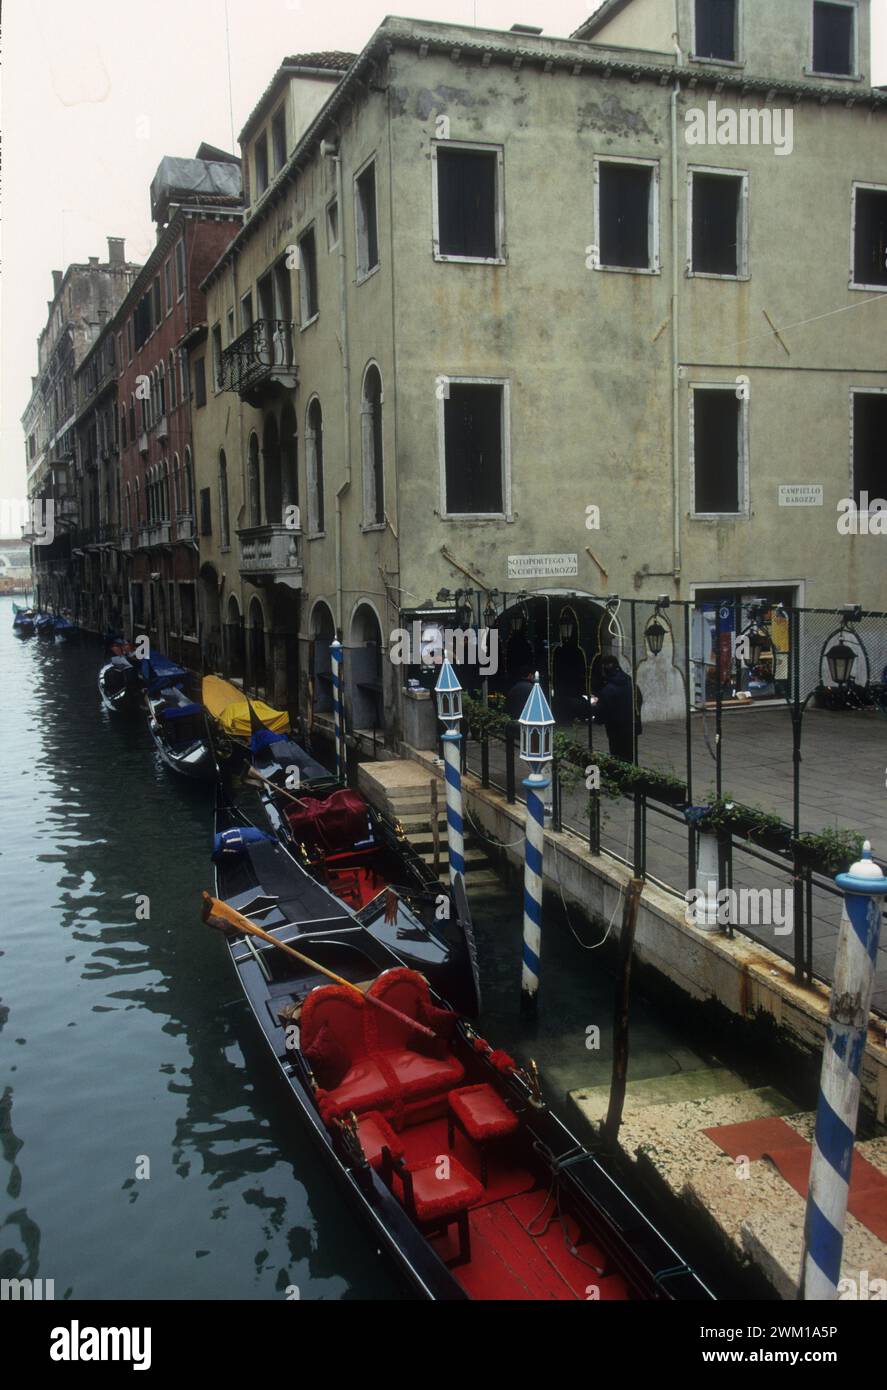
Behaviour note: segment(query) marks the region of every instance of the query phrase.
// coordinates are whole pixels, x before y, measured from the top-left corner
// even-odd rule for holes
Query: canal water
[[[102,648],[89,640],[69,647],[13,637],[11,600],[0,601],[0,1276],[53,1279],[56,1298],[284,1299],[297,1287],[300,1299],[397,1298],[402,1293],[305,1140],[258,1043],[228,964],[224,943],[199,921],[200,890],[210,886],[211,796],[175,777],[161,765],[142,720],[117,720],[102,709],[95,684]],[[566,918],[546,937],[544,1021],[529,1035],[519,1020],[520,898],[513,914],[480,910],[477,921],[486,1005],[483,1027],[496,1044],[556,1067],[566,1056],[589,1086],[607,1080],[608,1058],[589,1049],[590,1027],[609,1033],[613,981],[575,941]],[[635,1075],[706,1065],[640,1004],[633,1011]]]

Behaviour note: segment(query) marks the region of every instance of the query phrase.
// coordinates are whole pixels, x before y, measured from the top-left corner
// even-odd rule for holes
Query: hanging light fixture
[[[571,608],[567,607],[561,610],[559,621],[559,631],[561,643],[565,643],[573,638],[576,631],[576,616],[574,612]]]
[[[837,643],[826,652],[826,659],[833,682],[839,686],[845,685],[850,682],[857,658],[856,652],[840,638]]]
[[[652,656],[657,657],[662,651],[667,629],[655,616],[648,624],[645,630],[645,637]]]

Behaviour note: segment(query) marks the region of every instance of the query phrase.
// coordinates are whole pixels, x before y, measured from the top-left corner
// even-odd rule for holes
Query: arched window
[[[259,476],[259,446],[257,434],[253,431],[250,436],[248,450],[247,483],[249,520],[250,527],[258,527],[261,523],[260,481]]]
[[[131,393],[129,409],[129,427],[130,439],[134,444],[136,437],[135,395]]]
[[[227,549],[230,545],[229,510],[228,495],[227,465],[225,451],[220,449],[219,458],[219,503],[220,525],[220,541],[222,549]]]
[[[166,521],[170,521],[170,497],[169,474],[169,462],[165,458],[162,465],[162,496],[163,516]]]
[[[159,369],[158,376],[159,400],[159,414],[161,419],[166,413],[165,369],[161,362]]]
[[[121,448],[126,447],[127,443],[126,413],[125,406],[121,406],[120,411],[120,434]]]
[[[282,493],[281,460],[277,424],[274,415],[269,413],[266,418],[263,433],[263,460],[265,519],[267,523],[280,523],[282,519]]]
[[[139,528],[142,524],[142,517],[140,489],[139,479],[137,477],[134,484],[135,508],[135,526]]]
[[[383,524],[385,515],[384,506],[383,440],[382,423],[382,381],[377,367],[371,363],[364,376],[361,411],[364,509],[364,526]]]
[[[168,380],[169,408],[170,412],[176,408],[176,383],[174,354],[171,350],[168,357]]]
[[[309,534],[318,534],[324,532],[324,485],[323,462],[323,426],[321,405],[318,398],[314,397],[308,405],[306,421],[306,461],[308,486]]]
[[[185,510],[188,515],[193,517],[194,512],[193,501],[193,484],[190,448],[186,447],[184,455],[184,498],[183,498]]]
[[[130,484],[127,482],[125,492],[125,524],[127,532],[132,530],[132,500]]]

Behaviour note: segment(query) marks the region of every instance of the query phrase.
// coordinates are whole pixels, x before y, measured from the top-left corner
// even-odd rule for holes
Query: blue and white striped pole
[[[445,656],[435,690],[439,718],[447,726],[442,738],[444,755],[449,871],[450,883],[455,886],[457,875],[465,879],[464,830],[461,775],[461,734],[457,726],[462,717],[461,700],[462,691],[449,658]]]
[[[870,843],[865,842],[862,859],[835,879],[844,896],[819,1093],[806,1213],[800,1298],[807,1301],[836,1300],[841,1270],[844,1234],[860,1092],[859,1074],[866,1041],[879,940],[882,901],[887,891],[887,878],[872,860]]]
[[[336,773],[337,779],[344,784],[346,780],[346,763],[344,729],[344,715],[342,689],[342,664],[343,648],[337,637],[330,644],[331,667],[333,694],[334,736],[335,741]]]
[[[544,836],[544,793],[550,785],[548,766],[552,757],[552,735],[554,720],[548,703],[541,689],[537,672],[534,686],[519,720],[521,731],[521,758],[530,765],[531,771],[522,784],[526,792],[526,815],[521,1012],[525,1017],[534,1017],[537,1010],[541,948]]]

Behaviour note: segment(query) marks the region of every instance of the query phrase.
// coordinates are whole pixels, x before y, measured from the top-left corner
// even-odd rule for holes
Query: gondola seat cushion
[[[493,1087],[484,1083],[449,1092],[448,1105],[463,1130],[474,1141],[481,1142],[502,1137],[512,1133],[518,1128],[519,1119],[509,1108]]]
[[[372,1168],[379,1169],[382,1165],[383,1151],[386,1147],[395,1160],[403,1157],[404,1150],[394,1131],[379,1111],[367,1111],[358,1117],[357,1123],[359,1140],[367,1161]]]
[[[357,993],[342,986],[322,986],[308,993],[301,1014],[301,1048],[313,1070],[312,1056],[320,1058],[319,1084],[325,1088],[318,1101],[325,1120],[353,1109],[358,1114],[377,1109],[399,1126],[409,1106],[442,1097],[465,1077],[463,1065],[450,1052],[438,1057],[417,1051],[412,1043],[417,1035],[410,1025],[365,1002]],[[422,1022],[423,1005],[430,1002],[427,982],[416,972],[399,967],[385,972],[370,987],[368,994],[404,1013],[409,1021]],[[331,1034],[341,1052],[332,1047]]]
[[[441,1221],[459,1214],[483,1199],[485,1194],[482,1185],[462,1165],[454,1156],[448,1156],[448,1176],[442,1176],[439,1162],[434,1160],[410,1169],[416,1218],[422,1225]]]

